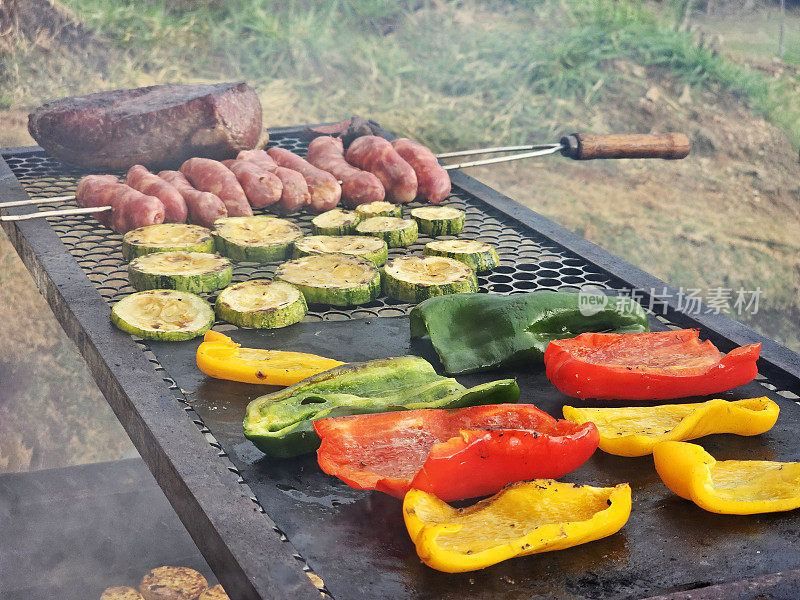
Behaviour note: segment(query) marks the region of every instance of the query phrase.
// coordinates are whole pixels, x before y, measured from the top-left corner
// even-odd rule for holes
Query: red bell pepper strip
[[[594,423],[576,424],[554,418],[531,405],[509,404],[480,406],[452,410],[424,409],[322,419],[314,422],[314,427],[322,442],[318,452],[318,462],[324,472],[338,477],[353,488],[377,490],[401,498],[412,488],[430,492],[445,502],[493,494],[509,483],[536,478],[557,478],[577,468],[589,458],[598,446],[599,435]]]
[[[564,394],[579,398],[634,400],[657,400],[716,394],[744,384],[754,379],[757,374],[756,362],[759,356],[760,344],[743,345],[724,356],[710,341],[700,342],[698,330],[682,330],[630,334],[588,333],[569,339],[553,341],[547,347],[544,358],[548,378]]]

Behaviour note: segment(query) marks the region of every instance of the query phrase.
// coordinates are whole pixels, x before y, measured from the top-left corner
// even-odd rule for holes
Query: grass
[[[33,69],[25,52],[18,53],[16,64],[6,64],[10,104],[16,105],[86,89],[177,80],[247,79],[261,90],[268,109],[274,109],[273,122],[295,122],[333,117],[330,107],[337,107],[341,116],[351,112],[369,113],[388,126],[415,136],[437,148],[463,146],[502,138],[510,143],[554,135],[581,117],[623,75],[607,68],[606,61],[624,56],[640,65],[664,67],[691,86],[709,86],[733,91],[791,132],[794,140],[800,142],[800,112],[786,108],[785,90],[763,77],[697,46],[687,33],[676,31],[671,20],[654,14],[638,1],[533,0],[510,2],[419,2],[386,0],[264,3],[260,0],[237,0],[180,11],[181,3],[92,0],[66,0],[87,26],[102,33],[117,52],[103,79],[89,71],[84,79],[53,56],[46,67]]]
[[[722,35],[722,44],[725,51],[741,56],[770,60],[778,55],[778,42],[780,27],[780,12],[776,7],[753,14],[749,14],[739,18],[731,18],[725,15],[713,15],[701,17],[700,22],[704,28]],[[785,49],[782,60],[793,65],[800,65],[800,14],[789,11],[786,16],[785,35]]]

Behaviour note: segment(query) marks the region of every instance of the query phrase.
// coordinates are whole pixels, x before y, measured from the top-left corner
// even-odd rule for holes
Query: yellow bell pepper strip
[[[653,453],[656,470],[664,483],[671,491],[710,512],[742,515],[786,511],[800,508],[800,463],[746,460],[717,461],[699,445],[684,442],[666,441],[656,445]]]
[[[605,488],[559,482],[551,479],[538,479],[510,485],[495,495],[464,509],[454,508],[429,493],[413,489],[405,495],[403,506],[405,524],[419,556],[424,563],[437,570],[452,573],[481,569],[514,557],[564,549],[612,535],[621,529],[628,520],[631,510],[631,488],[627,483]]]
[[[196,356],[197,367],[203,372],[211,377],[247,383],[286,386],[292,385],[308,377],[344,364],[335,360],[315,355],[297,352],[244,348],[224,334],[209,330],[198,348]]]
[[[577,408],[564,405],[563,414],[567,420],[580,424],[591,421],[597,426],[600,437],[599,448],[605,452],[618,456],[635,457],[651,454],[655,445],[663,441],[686,441],[713,434],[728,433],[746,436],[758,435],[771,429],[777,420],[780,408],[777,404],[765,397],[731,401],[716,399],[701,403],[615,408]]]

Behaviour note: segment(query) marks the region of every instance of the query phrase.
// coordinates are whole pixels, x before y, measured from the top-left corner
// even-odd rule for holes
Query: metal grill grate
[[[511,294],[543,289],[576,292],[582,290],[631,290],[599,267],[542,236],[469,193],[454,186],[453,192],[445,204],[464,210],[467,216],[464,229],[459,238],[479,240],[494,245],[502,262],[492,273],[477,276],[481,292]],[[68,218],[52,218],[48,221],[105,300],[111,305],[136,290],[128,284],[127,267],[121,253],[122,236],[101,225],[90,215],[79,215]],[[32,199],[73,194],[77,181],[88,172],[62,163],[40,151],[14,153],[3,158]],[[381,297],[374,301],[351,309],[311,304],[304,321],[328,321],[376,317],[392,317],[407,314],[412,305]],[[240,263],[234,265],[233,281],[238,282],[254,278],[271,278],[280,261],[262,264]],[[269,145],[285,148],[304,156],[308,143],[299,138],[296,129],[272,134]],[[422,235],[411,247],[389,249],[389,259],[410,254],[421,255],[425,244],[433,239]],[[757,379],[764,387],[793,400],[799,399],[792,391],[773,386],[762,374]],[[310,235],[312,214],[286,217],[301,227],[305,235]],[[40,206],[42,211],[74,207],[74,201]],[[225,331],[236,329],[234,325],[218,321],[214,328]],[[662,315],[653,315],[669,328],[679,328]],[[408,218],[410,210],[422,204],[415,202],[403,207],[404,216]],[[213,303],[217,292],[206,294],[206,299]],[[258,209],[256,214],[269,214]],[[436,239],[452,239],[451,235]],[[148,346],[140,341],[145,350]]]
[[[484,241],[495,245],[502,264],[490,274],[479,277],[481,291],[501,294],[520,293],[537,289],[547,289],[564,291],[622,289],[626,284],[579,255],[573,253],[465,191],[457,189],[445,203],[467,211],[466,229],[459,237]],[[103,227],[92,216],[78,216],[67,219],[49,219],[50,224],[106,302],[110,304],[135,291],[128,284],[126,265],[121,254],[121,236]],[[43,198],[73,193],[78,179],[86,172],[62,164],[40,152],[15,152],[4,158],[31,198]],[[139,345],[174,396],[230,471],[236,475],[246,494],[263,513],[263,507],[223,448],[145,342],[140,340]],[[381,298],[372,303],[350,309],[312,305],[306,321],[335,320],[381,316],[396,316],[408,313],[409,305]],[[271,277],[278,262],[263,265],[241,264],[234,266],[234,282],[256,277]],[[294,133],[273,134],[271,144],[305,154],[305,144]],[[390,250],[390,259],[407,254],[419,254],[430,238],[422,236],[411,248]],[[763,386],[791,400],[799,399],[793,392],[774,386],[760,374],[757,381]],[[289,217],[309,235],[311,216]],[[326,597],[332,597],[319,578],[311,580]],[[305,572],[312,572],[303,556],[294,554]],[[42,210],[70,207],[75,203],[42,206]],[[677,327],[666,318],[656,316],[666,327]],[[233,325],[217,323],[218,330],[235,329]],[[288,541],[286,535],[275,526],[275,531],[283,541]],[[209,294],[206,299],[213,301],[216,294]],[[406,215],[417,203],[405,208]]]
[[[464,210],[467,215],[464,231],[459,238],[480,240],[495,245],[502,263],[492,272],[478,277],[481,291],[504,294],[524,292],[539,289],[574,291],[581,289],[605,289],[611,287],[611,278],[583,259],[569,253],[522,227],[511,219],[461,190],[455,189],[445,204]],[[80,215],[67,218],[49,219],[51,225],[106,301],[112,303],[135,291],[128,283],[126,264],[121,254],[121,235],[101,226],[91,215]],[[8,156],[6,160],[12,170],[32,198],[45,198],[73,193],[78,179],[86,172],[65,165],[41,153]],[[342,320],[407,314],[412,306],[382,297],[368,304],[346,309],[321,305],[311,305],[305,321]],[[254,278],[271,278],[279,262],[265,264],[241,263],[234,266],[233,282]],[[274,135],[270,143],[304,155],[307,143],[289,134]],[[412,254],[421,255],[423,246],[433,238],[422,235],[412,247],[390,249],[389,258]],[[287,217],[300,226],[306,236],[311,234],[310,222],[313,214]],[[76,206],[73,201],[60,204],[42,205],[42,211]],[[414,203],[403,207],[407,219],[410,210],[422,204]],[[216,292],[206,296],[209,301],[214,302]],[[225,329],[233,325],[217,323]]]
[[[470,194],[456,188],[445,204],[464,210],[467,214],[464,230],[458,237],[483,241],[494,245],[502,262],[493,272],[478,277],[481,291],[501,294],[520,293],[538,289],[570,291],[611,288],[612,278],[587,261],[553,244]],[[135,291],[128,283],[127,265],[121,254],[122,236],[103,226],[90,215],[78,215],[68,218],[52,218],[48,221],[105,301],[112,304]],[[31,198],[46,198],[74,193],[77,182],[87,172],[64,164],[40,152],[16,153],[4,158]],[[408,313],[412,305],[381,297],[371,303],[347,309],[310,304],[305,321],[340,320],[359,318],[400,316]],[[137,340],[142,350],[189,416],[226,463],[228,469],[237,476],[246,493],[263,514],[265,510],[220,445],[143,340]],[[256,278],[271,278],[279,262],[263,264],[234,263],[233,282]],[[291,134],[273,135],[270,144],[305,155],[306,143]],[[389,249],[389,259],[409,254],[421,255],[424,245],[433,238],[422,235],[412,247]],[[300,226],[305,235],[310,235],[312,214],[287,217]],[[42,210],[53,210],[75,206],[74,201],[40,206]],[[237,329],[234,325],[218,321],[214,326],[219,330]],[[320,579],[316,584],[323,596],[332,597]],[[296,555],[305,572],[312,572],[303,556]],[[409,211],[422,204],[413,203],[404,207],[404,216],[408,217]],[[206,299],[213,303],[217,293],[206,294]],[[276,528],[276,532],[286,541],[285,535]],[[259,209],[256,214],[267,214]]]

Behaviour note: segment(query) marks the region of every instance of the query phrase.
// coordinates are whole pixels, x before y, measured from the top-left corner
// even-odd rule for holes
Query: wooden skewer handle
[[[688,155],[691,149],[691,143],[686,135],[679,133],[653,134],[616,134],[598,135],[577,133],[564,137],[561,141],[564,147],[562,151],[564,155],[577,160],[635,158],[682,159]]]

